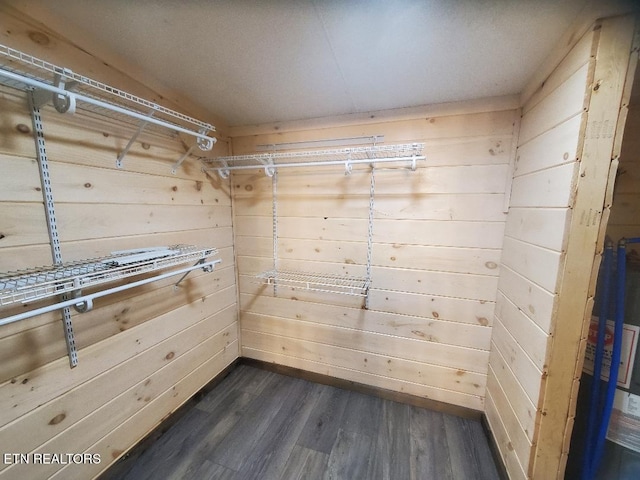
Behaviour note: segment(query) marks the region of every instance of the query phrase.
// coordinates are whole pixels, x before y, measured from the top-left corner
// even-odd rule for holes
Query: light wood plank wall
[[[571,212],[573,185],[578,167],[580,147],[589,97],[585,95],[594,64],[593,49],[595,34],[590,30],[576,45],[523,108],[503,250],[489,363],[486,411],[487,418],[511,478],[527,478],[536,432],[537,409],[543,377],[546,373],[545,359],[552,332],[552,320],[557,299],[557,283],[562,267],[566,230]]]
[[[430,107],[430,115],[410,118],[385,117],[350,123],[344,119],[326,120],[309,128],[304,124],[273,127],[271,135],[259,127],[260,134],[236,136],[231,128],[233,154],[250,153],[260,144],[382,135],[386,143],[425,142],[427,160],[413,173],[404,166],[376,170],[370,310],[364,310],[362,298],[309,292],[279,287],[276,298],[272,288],[256,284],[251,276],[272,267],[272,182],[261,170],[232,174],[234,217],[239,275],[241,315],[242,355],[483,411],[489,349],[504,230],[504,205],[515,122],[519,115],[514,101],[499,100],[441,109]],[[301,170],[282,169],[277,174],[278,266],[282,269],[357,275],[365,274],[370,180],[368,167],[357,168],[347,177],[342,166]],[[508,103],[507,109],[493,110]]]
[[[633,32],[634,18],[626,17],[597,22],[577,43],[549,76],[524,103],[504,244],[489,365],[486,414],[510,478],[562,478],[571,432],[586,332],[583,314],[589,317],[600,251],[598,245],[600,219],[608,216],[605,197],[612,160],[617,157],[614,143]]]
[[[213,273],[193,272],[174,290],[175,277],[97,300],[91,312],[72,315],[79,353],[79,366],[69,369],[60,313],[47,314],[0,327],[0,452],[5,453],[90,453],[102,456],[99,464],[69,465],[12,465],[0,463],[0,478],[90,478],[97,475],[238,357],[237,295],[229,183],[201,173],[200,165],[191,158],[172,176],[170,167],[185,150],[181,140],[142,135],[125,159],[122,171],[116,168],[115,159],[134,131],[79,113],[74,116],[60,115],[49,106],[42,110],[63,259],[68,261],[104,255],[115,250],[182,243],[219,247],[222,262]],[[52,263],[33,137],[25,94],[3,87],[0,91],[0,219],[0,272]],[[67,58],[80,73],[104,72],[105,65],[69,44],[62,38],[4,10],[0,16],[4,44],[15,45],[37,56]],[[112,69],[108,80],[121,88],[133,90],[148,98],[156,95]],[[214,148],[226,154],[228,143],[222,138]],[[2,310],[2,318],[20,309],[8,307]]]

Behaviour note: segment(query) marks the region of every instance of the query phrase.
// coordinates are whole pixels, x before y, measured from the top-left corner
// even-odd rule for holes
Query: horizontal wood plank
[[[505,236],[504,247],[502,257],[502,263],[514,271],[552,293],[555,293],[562,260],[562,254],[558,252],[540,247]]]
[[[241,317],[241,329],[303,340],[313,341],[330,345],[383,355],[454,368],[464,371],[472,371],[478,373],[486,373],[486,363],[488,359],[488,352],[472,349],[379,334],[365,331],[325,325],[294,319],[290,319],[244,312]]]
[[[491,332],[490,328],[479,325],[437,319],[395,314],[370,310],[366,310],[291,300],[283,298],[240,294],[240,307],[241,311],[306,321],[402,337],[479,349],[488,351]],[[433,312],[439,316],[438,312]]]
[[[518,148],[514,172],[514,176],[517,177],[534,172],[577,161],[579,157],[578,148],[580,144],[580,133],[584,130],[585,115],[576,115],[540,135]]]
[[[558,207],[565,208],[571,206],[578,167],[576,162],[566,164],[515,178],[512,185],[511,198],[511,207]]]
[[[588,98],[585,94],[585,87],[591,64],[587,63],[581,67],[541,101],[524,115],[520,129],[518,145],[521,146],[541,134],[572,117],[584,111],[587,106]]]
[[[571,213],[570,209],[566,208],[529,208],[515,207],[510,209],[508,218],[505,229],[505,235],[514,239],[529,243],[537,246],[561,252],[566,233],[566,226]]]
[[[398,243],[408,245],[424,245],[458,247],[501,248],[504,231],[504,222],[484,222],[409,220],[375,219],[372,237],[375,243]],[[310,217],[278,217],[278,237],[294,239],[351,241],[366,241],[367,219],[314,218]],[[235,233],[239,236],[259,236],[272,239],[272,218],[265,216],[236,216],[234,224]]]
[[[412,382],[406,382],[393,378],[375,375],[370,373],[356,371],[349,368],[345,368],[288,356],[280,353],[272,353],[243,347],[242,353],[244,357],[305,370],[311,372],[317,373],[385,389],[409,394],[433,400],[466,407],[475,410],[483,410],[483,398],[479,396],[469,395],[448,390],[432,388]]]
[[[279,353],[316,362],[329,364],[382,376],[386,376],[405,381],[476,395],[482,395],[486,382],[486,374],[474,372],[464,372],[458,369],[432,365],[400,358],[366,352],[305,340],[295,339],[242,329],[243,348],[258,350],[273,353]]]

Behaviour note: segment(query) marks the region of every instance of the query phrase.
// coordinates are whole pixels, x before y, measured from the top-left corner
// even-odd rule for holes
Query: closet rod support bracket
[[[192,266],[202,265],[204,264],[202,268],[203,272],[209,273],[213,271],[213,265],[209,263],[210,264],[205,264],[205,260],[204,258],[199,260]],[[191,273],[191,269],[181,276],[177,282],[175,283],[173,287],[174,291],[178,291],[180,283]]]
[[[123,161],[125,156],[126,156],[136,140],[145,128],[149,122],[148,120],[142,120],[137,130],[129,141],[125,147],[118,155],[116,162],[116,166],[119,170],[123,168]],[[152,109],[148,115],[149,118],[153,116],[155,112],[155,109]]]

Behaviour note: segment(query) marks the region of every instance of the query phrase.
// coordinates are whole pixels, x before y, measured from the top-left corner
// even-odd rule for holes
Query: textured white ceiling
[[[58,0],[52,2],[34,1],[65,21],[75,25],[135,65],[224,118],[232,126],[256,124],[389,109],[519,93],[561,37],[595,0],[217,0],[213,1],[127,0]]]

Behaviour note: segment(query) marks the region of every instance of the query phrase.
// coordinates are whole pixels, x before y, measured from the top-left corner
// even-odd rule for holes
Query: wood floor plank
[[[329,457],[328,465],[324,477],[325,480],[367,480],[370,456],[372,445],[372,440],[370,436],[340,429],[337,436],[336,441]]]
[[[280,376],[276,376],[265,388],[259,396],[252,402],[233,430],[228,434],[218,448],[213,451],[209,460],[236,471],[240,470],[247,460],[248,456],[253,452],[255,447],[268,429],[285,402],[298,392],[303,381]]]
[[[410,414],[408,405],[384,399],[382,417],[376,437],[371,458],[368,477],[384,480],[406,479],[410,478],[410,443],[409,439],[410,423]]]
[[[224,401],[228,392],[232,390],[237,390],[248,393],[255,396],[259,395],[267,384],[274,378],[274,374],[269,372],[265,372],[244,365],[240,365],[223,380],[218,388],[214,389],[197,404],[196,408],[208,412],[212,412],[219,407],[220,402]]]
[[[268,429],[263,435],[246,458],[244,466],[238,473],[237,480],[250,480],[266,478],[279,478],[282,474],[292,450],[306,422],[315,406],[322,387],[316,384],[301,380],[295,380],[296,389],[292,390],[290,396],[286,399],[278,413],[273,419]]]
[[[322,478],[327,467],[329,456],[328,454],[307,448],[299,445],[295,445],[292,450],[291,454],[288,459],[283,472],[281,476],[281,480],[301,480],[318,479]]]
[[[252,480],[257,478],[273,480],[330,479],[361,480],[498,479],[498,475],[483,428],[479,422],[449,415],[275,373],[241,364],[187,412],[145,451],[132,456],[129,463],[118,465],[101,476],[101,480],[190,479]]]
[[[191,475],[183,477],[184,480],[236,480],[236,472],[206,460],[201,464],[200,468]]]
[[[339,429],[342,424],[343,415],[349,398],[349,392],[345,390],[329,386],[327,386],[321,392],[317,402],[315,410],[311,414],[298,439],[297,444],[304,447],[328,454],[331,452]]]
[[[454,479],[453,475],[448,447],[444,422],[442,414],[410,406],[410,420],[411,424],[410,435],[411,454],[410,463],[410,479],[415,480],[437,480]]]
[[[352,391],[349,396],[345,413],[343,417],[343,429],[348,432],[353,432],[373,438],[377,433],[377,427],[382,418],[382,409],[383,399]]]

